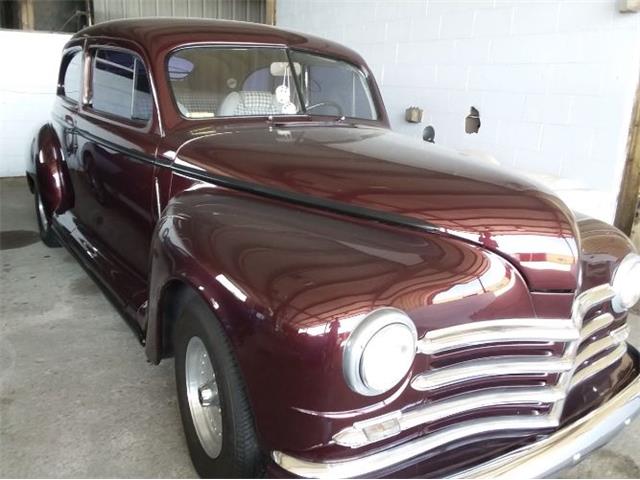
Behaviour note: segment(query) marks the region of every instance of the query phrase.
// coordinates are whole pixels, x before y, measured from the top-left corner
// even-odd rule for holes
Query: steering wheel
[[[342,108],[337,102],[329,101],[323,101],[306,107],[305,110],[308,112],[313,109],[323,106],[328,106],[334,108],[338,113],[338,117],[343,117],[344,116]]]

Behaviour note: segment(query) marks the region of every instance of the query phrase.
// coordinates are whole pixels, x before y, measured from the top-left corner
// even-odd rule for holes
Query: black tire
[[[185,435],[192,462],[199,475],[204,478],[254,478],[262,475],[263,467],[262,455],[258,444],[252,412],[245,391],[244,385],[229,341],[220,323],[204,302],[194,296],[190,296],[184,303],[173,330],[173,342],[178,400]],[[190,340],[194,336],[199,337],[205,346],[215,374],[222,412],[222,447],[218,457],[212,458],[208,455],[201,444],[194,425],[187,395],[185,364],[186,351]]]
[[[38,190],[36,190],[34,195],[35,201],[35,210],[37,222],[38,224],[39,234],[42,241],[46,246],[52,248],[59,247],[60,244],[52,228],[51,221],[47,216],[44,210],[44,207]]]

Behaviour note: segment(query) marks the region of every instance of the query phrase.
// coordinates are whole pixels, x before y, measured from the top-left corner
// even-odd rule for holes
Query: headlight
[[[351,334],[346,344],[343,356],[343,370],[346,382],[352,390],[363,395],[372,396],[386,392],[398,383],[406,374],[413,363],[416,352],[417,335],[415,326],[409,317],[402,311],[392,308],[381,308],[370,313],[361,321]]]
[[[624,258],[618,267],[614,275],[612,285],[615,295],[612,301],[612,306],[615,312],[621,313],[628,310],[640,301],[640,255],[631,253]]]

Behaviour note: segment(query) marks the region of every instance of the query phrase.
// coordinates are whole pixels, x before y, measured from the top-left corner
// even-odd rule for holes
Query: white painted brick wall
[[[574,1],[570,0],[277,0],[277,25],[322,36],[343,43],[360,52],[370,65],[380,85],[393,128],[409,135],[420,136],[425,125],[434,124],[437,142],[456,148],[490,152],[504,166],[534,173],[543,181],[556,188],[571,206],[608,221],[612,221],[626,154],[626,144],[634,97],[640,74],[640,14],[619,14],[615,0]],[[464,118],[473,104],[480,112],[482,127],[477,135],[464,134]],[[425,110],[425,122],[419,126],[404,122],[404,109],[416,104]],[[554,177],[570,179],[567,183]]]
[[[62,49],[71,35],[10,30],[0,30],[0,177],[25,175],[28,149],[35,129],[49,119],[56,92],[57,77]]]

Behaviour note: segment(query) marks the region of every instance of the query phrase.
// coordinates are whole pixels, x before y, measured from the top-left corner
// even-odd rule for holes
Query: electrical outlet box
[[[410,123],[421,123],[423,118],[423,110],[415,106],[410,106],[412,107],[407,108],[405,112],[405,120]]]

